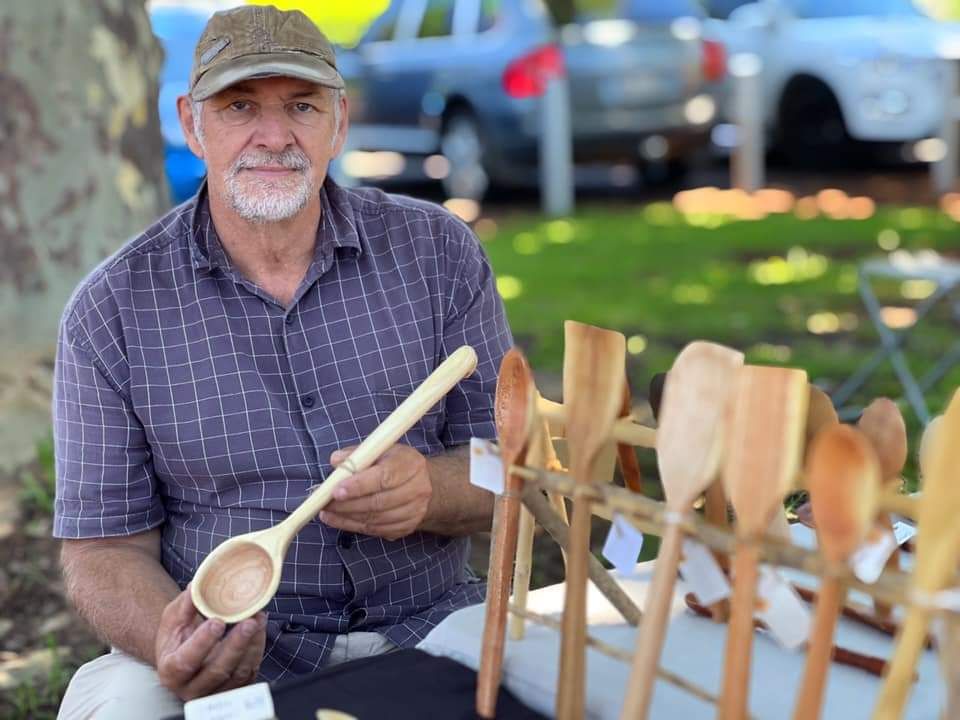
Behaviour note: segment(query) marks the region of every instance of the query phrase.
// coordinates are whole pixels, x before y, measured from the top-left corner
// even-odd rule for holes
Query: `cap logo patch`
[[[206,65],[212,60],[225,48],[230,44],[231,40],[227,37],[216,39],[216,42],[203,53],[200,58],[201,64]]]

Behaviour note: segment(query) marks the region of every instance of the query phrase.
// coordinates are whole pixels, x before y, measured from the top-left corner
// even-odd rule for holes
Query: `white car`
[[[771,140],[789,159],[807,164],[849,157],[863,149],[875,154],[879,143],[894,144],[905,160],[934,160],[938,150],[937,142],[922,142],[938,134],[946,105],[945,78],[947,57],[960,58],[960,25],[938,22],[909,0],[704,0],[709,16],[705,21],[704,34],[725,44],[729,56],[744,52],[756,54],[763,62],[763,109]]]

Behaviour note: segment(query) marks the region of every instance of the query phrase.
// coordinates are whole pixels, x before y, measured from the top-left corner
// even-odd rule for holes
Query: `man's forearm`
[[[433,492],[428,510],[421,529],[443,535],[454,536],[463,536],[483,531],[489,531],[491,527],[494,497],[490,492],[469,484],[469,446],[462,446],[439,455],[430,456],[426,458],[433,488]]]
[[[155,666],[155,634],[163,609],[181,591],[159,561],[159,531],[151,531],[132,543],[113,538],[64,542],[62,561],[67,594],[79,613],[108,644]]]

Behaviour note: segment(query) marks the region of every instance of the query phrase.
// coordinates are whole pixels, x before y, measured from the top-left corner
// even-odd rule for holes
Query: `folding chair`
[[[926,424],[930,416],[923,394],[945,376],[953,366],[960,362],[960,341],[955,342],[930,371],[917,381],[907,363],[903,350],[911,334],[920,328],[925,317],[942,301],[949,301],[953,318],[960,323],[960,300],[954,293],[960,285],[960,263],[946,260],[933,251],[915,254],[896,252],[888,258],[864,261],[858,269],[858,287],[865,307],[880,337],[881,347],[862,364],[859,369],[832,394],[835,407],[841,408],[840,417],[846,419],[857,414],[858,408],[843,408],[847,402],[888,358],[904,391],[907,400],[921,423]],[[913,280],[926,280],[935,283],[936,290],[915,307],[916,320],[910,327],[900,331],[894,331],[883,320],[881,306],[871,283],[876,279]]]

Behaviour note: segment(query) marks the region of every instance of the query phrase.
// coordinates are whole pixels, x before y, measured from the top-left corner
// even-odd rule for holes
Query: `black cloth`
[[[330,667],[310,675],[283,680],[271,685],[277,720],[315,720],[317,709],[338,710],[355,716],[360,720],[471,720],[477,718],[474,710],[477,674],[473,670],[448,658],[434,656],[416,649],[403,649]],[[501,686],[497,707],[497,720],[547,720],[544,716],[526,707],[505,688]]]

